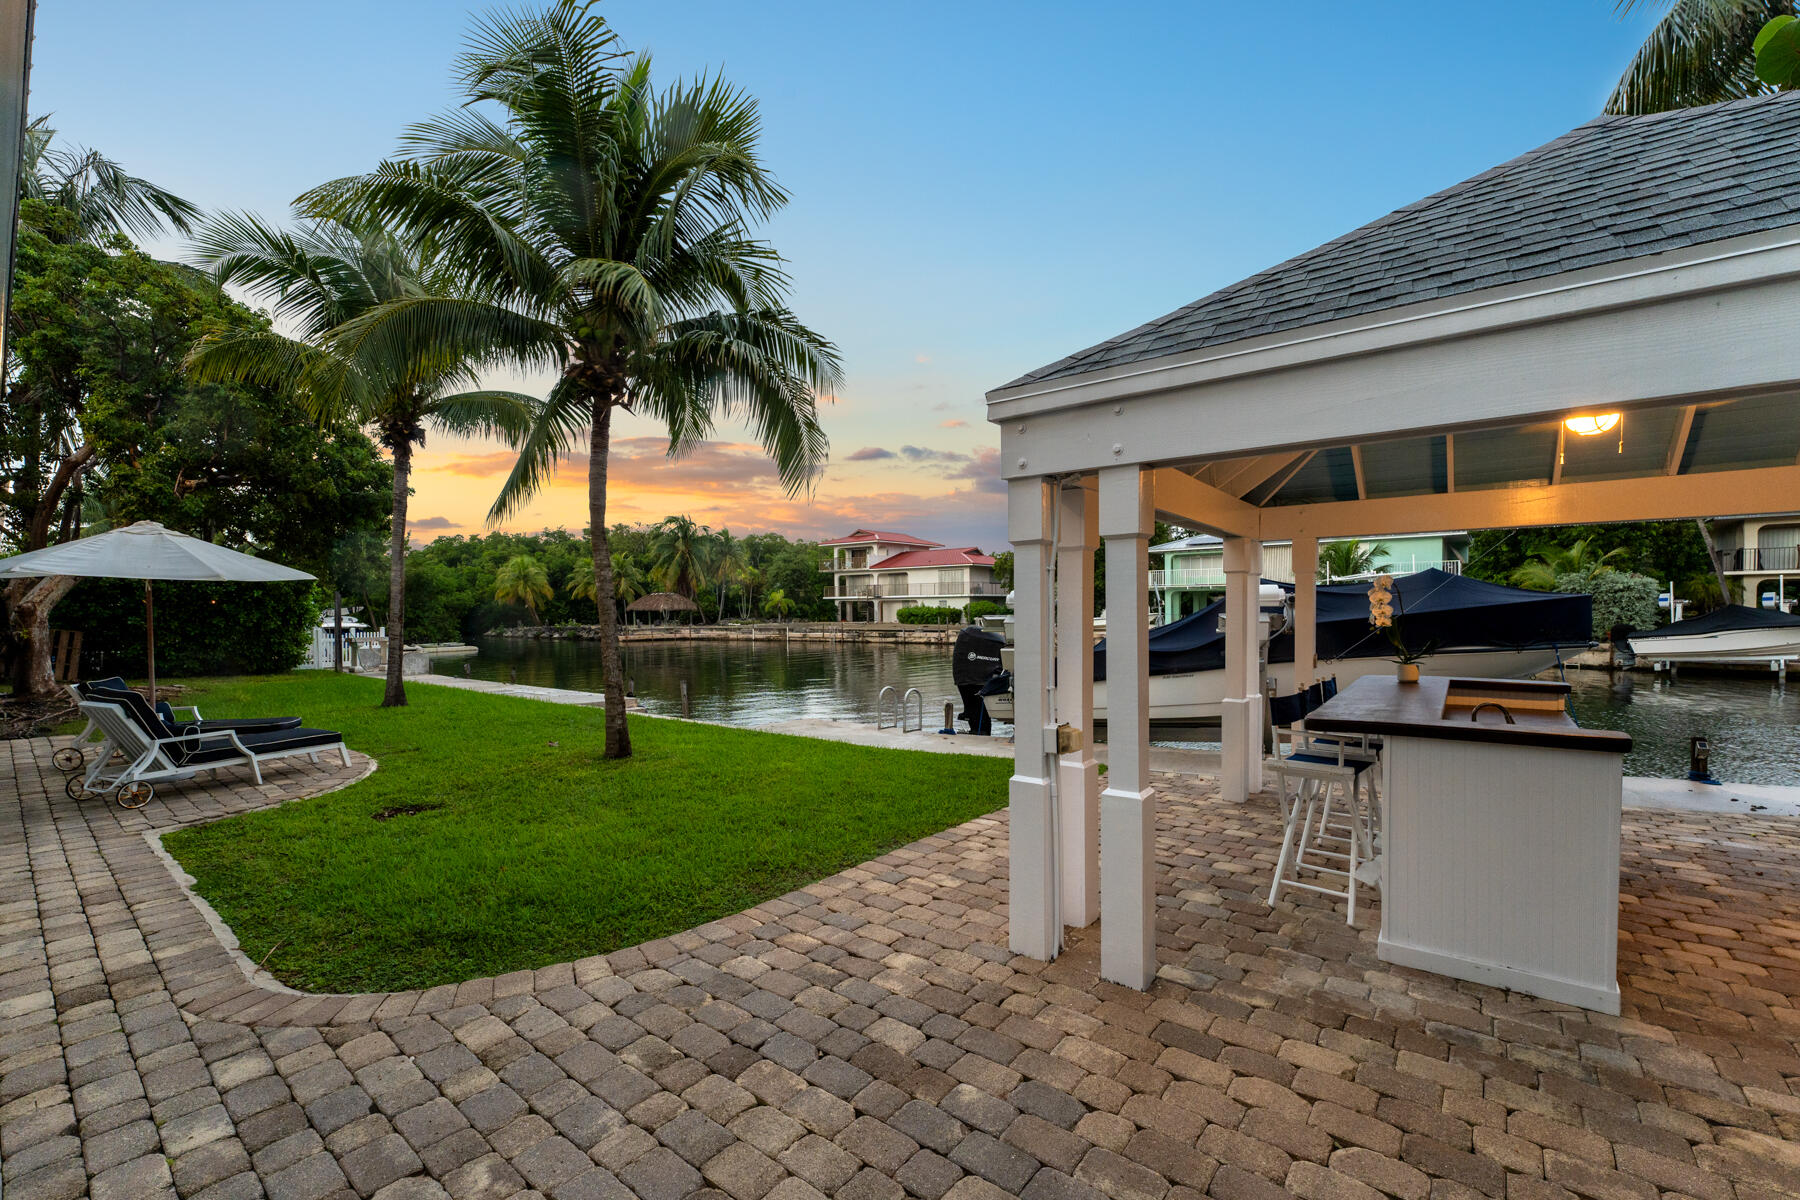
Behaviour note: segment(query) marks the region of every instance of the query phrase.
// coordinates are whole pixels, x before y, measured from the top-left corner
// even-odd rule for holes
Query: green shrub
[[[1606,640],[1615,628],[1622,627],[1635,631],[1646,630],[1656,627],[1660,619],[1657,601],[1663,587],[1657,580],[1645,575],[1620,571],[1609,571],[1590,576],[1578,572],[1558,576],[1555,589],[1564,592],[1585,592],[1593,597],[1593,631],[1596,638]]]
[[[1004,603],[986,600],[974,600],[965,609],[967,620],[972,623],[985,616],[1005,614],[1012,612]]]
[[[311,643],[311,631],[331,597],[310,583],[216,583],[164,581],[154,584],[156,658],[160,677],[273,674],[288,670],[300,663]],[[58,605],[51,618],[54,629],[83,630],[83,670],[95,674],[121,673],[140,678],[145,670],[144,590],[141,581],[85,579]]]
[[[958,624],[962,618],[961,608],[923,605],[904,607],[898,610],[897,618],[900,623],[909,624]]]

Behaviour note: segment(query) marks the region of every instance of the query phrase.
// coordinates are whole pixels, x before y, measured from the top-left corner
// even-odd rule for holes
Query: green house
[[[1196,612],[1219,599],[1225,588],[1222,539],[1211,534],[1197,534],[1150,546],[1151,555],[1161,554],[1161,568],[1150,570],[1150,582],[1163,623],[1167,623]],[[1456,531],[1383,538],[1373,543],[1381,549],[1375,560],[1376,572],[1406,574],[1430,568],[1459,574],[1468,556],[1470,537],[1468,532]],[[1264,543],[1264,577],[1276,581],[1293,583],[1292,548],[1288,540]],[[1321,545],[1350,539],[1321,539]]]

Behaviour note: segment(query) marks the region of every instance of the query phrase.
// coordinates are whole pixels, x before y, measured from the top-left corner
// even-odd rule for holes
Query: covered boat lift
[[[1800,343],[1791,330],[1800,297],[1800,93],[1648,116],[1599,118],[1540,148],[1129,332],[1040,369],[987,394],[989,419],[999,426],[1016,584],[1015,770],[1010,782],[1010,945],[1016,953],[1047,960],[1060,951],[1065,927],[1101,922],[1101,975],[1138,989],[1156,977],[1154,858],[1156,799],[1148,769],[1146,606],[1116,599],[1148,595],[1148,545],[1156,518],[1225,538],[1227,647],[1222,783],[1227,800],[1243,801],[1263,787],[1256,607],[1263,541],[1293,541],[1297,683],[1316,672],[1314,577],[1320,537],[1746,515],[1800,506]],[[1102,791],[1092,745],[1091,587],[1095,546],[1104,546],[1108,625],[1109,771]],[[1059,725],[1072,728],[1080,747],[1059,753]]]

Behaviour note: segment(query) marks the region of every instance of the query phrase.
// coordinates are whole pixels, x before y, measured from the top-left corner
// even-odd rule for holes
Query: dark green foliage
[[[248,584],[161,582],[154,586],[156,653],[159,677],[268,673],[289,670],[302,659],[321,611],[329,605],[329,594],[308,583]],[[141,581],[93,579],[81,581],[55,610],[55,627],[83,631],[83,671],[89,675],[123,674],[138,679],[145,674],[144,588]]]
[[[1641,631],[1654,628],[1662,623],[1657,602],[1663,586],[1653,577],[1622,571],[1610,571],[1589,577],[1578,573],[1563,576],[1556,581],[1558,591],[1585,592],[1593,597],[1593,629],[1596,639],[1607,640],[1614,630]]]
[[[1582,525],[1539,529],[1487,530],[1474,532],[1465,574],[1498,583],[1509,583],[1513,572],[1546,546],[1566,548],[1587,537],[1600,554],[1621,547],[1625,553],[1607,562],[1617,570],[1647,575],[1660,581],[1685,581],[1696,575],[1710,576],[1712,571],[1699,531],[1693,520],[1603,525]]]
[[[318,993],[421,988],[567,961],[670,935],[737,912],[1006,805],[1007,760],[879,749],[651,718],[631,718],[635,757],[630,765],[601,759],[599,711],[412,684],[407,709],[377,708],[379,681],[314,671],[275,678],[212,682],[190,694],[210,716],[301,712],[312,723],[342,731],[352,749],[373,755],[381,769],[347,790],[170,834],[166,844],[243,942],[244,951],[289,983]],[[385,807],[441,803],[434,811],[383,821],[370,818]]]
[[[1010,609],[1002,603],[986,600],[973,600],[967,607],[965,611],[967,619],[972,623],[986,616],[1010,613]]]
[[[926,605],[915,605],[900,608],[897,613],[898,622],[905,624],[953,624],[960,623],[962,619],[962,610],[958,608]]]

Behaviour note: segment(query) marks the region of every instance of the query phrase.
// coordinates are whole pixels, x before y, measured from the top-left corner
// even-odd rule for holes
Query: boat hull
[[[1149,682],[1150,721],[1159,724],[1215,724],[1221,720],[1226,674],[1222,669],[1151,676]],[[1478,678],[1526,678],[1557,665],[1559,658],[1555,648],[1517,650],[1486,648],[1433,654],[1420,661],[1421,674]],[[1395,663],[1385,658],[1343,659],[1319,666],[1320,677],[1336,677],[1340,689],[1362,676],[1391,674]],[[1267,668],[1267,676],[1277,695],[1295,692],[1293,663],[1276,663]],[[1013,715],[1011,694],[984,698],[990,714],[995,720],[1010,722]],[[1106,682],[1094,684],[1095,721],[1106,722]]]
[[[1718,632],[1630,640],[1632,651],[1640,658],[1652,661],[1691,661],[1698,660],[1763,662],[1784,658],[1800,657],[1800,628],[1773,627],[1760,629],[1727,630]]]

